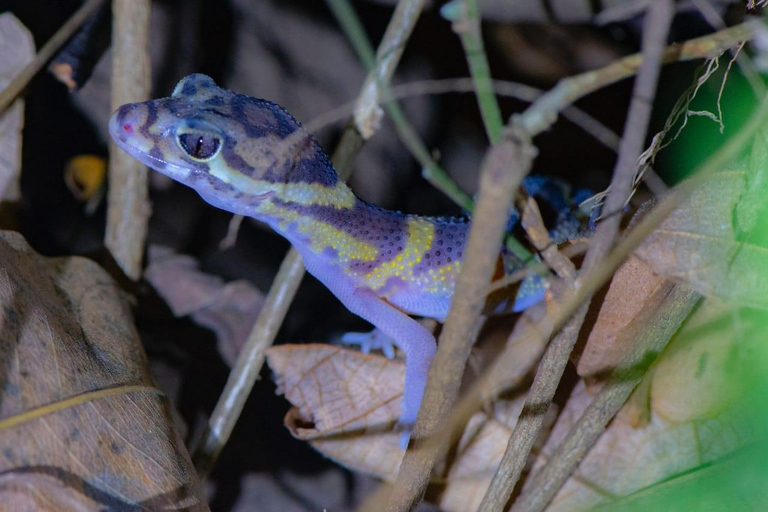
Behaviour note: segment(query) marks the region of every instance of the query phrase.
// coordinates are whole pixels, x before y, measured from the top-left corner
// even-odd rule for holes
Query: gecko
[[[407,434],[415,422],[424,391],[428,371],[436,350],[436,339],[411,315],[443,320],[447,316],[466,248],[469,223],[467,218],[419,216],[383,209],[358,198],[337,175],[325,151],[291,114],[275,103],[222,89],[208,75],[194,74],[180,80],[170,97],[123,105],[116,110],[109,121],[109,133],[119,147],[149,167],[195,190],[208,203],[224,210],[263,221],[292,244],[299,251],[307,271],[328,288],[347,309],[370,323],[405,354],[405,380],[399,426],[406,433],[400,444],[407,445]],[[539,276],[530,275],[523,281],[509,302],[516,313],[543,300],[546,284]],[[533,187],[542,185],[538,180],[527,182]],[[345,340],[360,341],[354,335]]]

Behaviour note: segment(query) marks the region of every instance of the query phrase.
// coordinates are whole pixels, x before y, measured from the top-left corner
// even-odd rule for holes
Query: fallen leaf
[[[324,344],[274,346],[266,351],[267,361],[275,376],[279,393],[284,394],[294,407],[288,413],[285,420],[286,426],[296,438],[307,441],[317,450],[348,468],[388,480],[395,478],[404,452],[399,447],[399,434],[393,431],[392,426],[399,416],[404,382],[404,364],[399,361]]]
[[[734,385],[734,370],[739,367],[737,353],[743,360],[750,351],[727,332],[734,327],[728,322],[711,320],[712,313],[705,307],[699,309],[662,354],[635,393],[644,394],[648,410],[647,421],[637,428],[635,405],[631,399],[614,419],[549,506],[548,511],[581,511],[684,476],[712,464],[717,464],[754,440],[754,429],[734,407],[734,399],[738,386]],[[593,399],[582,380],[574,390],[556,424],[533,471],[539,470],[563,439]]]
[[[668,293],[672,283],[657,275],[647,264],[632,255],[615,273],[594,325],[590,332],[577,367],[578,374],[586,380],[590,392],[594,393],[601,387],[605,377],[626,359],[633,349],[634,340],[639,333],[646,328],[648,320],[655,314],[662,300]]]
[[[477,510],[485,494],[498,467],[527,396],[520,396],[512,400],[498,400],[493,403],[490,412],[478,412],[470,419],[460,441],[455,457],[446,477],[446,485],[440,500],[440,507],[447,512],[461,512]],[[556,416],[556,407],[552,406],[548,412],[539,438],[530,455],[531,462],[537,456],[539,448],[545,439]]]
[[[747,193],[747,184],[750,176],[746,170],[731,170],[718,173],[703,183],[682,206],[673,212],[646,240],[635,253],[651,267],[654,272],[664,277],[679,279],[706,297],[717,297],[731,304],[764,309],[768,309],[768,273],[761,271],[768,266],[768,247],[758,244],[753,240],[744,240],[734,224],[736,208],[746,198],[757,199]]]
[[[264,295],[252,284],[244,280],[239,280],[225,283],[221,278],[201,272],[195,259],[189,256],[176,254],[169,248],[154,245],[149,247],[148,254],[149,264],[145,272],[145,277],[165,301],[177,317],[190,315],[196,323],[212,330],[217,338],[219,351],[225,361],[232,367],[246,341],[256,318],[264,302]]]
[[[405,366],[399,361],[323,344],[287,345],[267,349],[267,360],[276,377],[278,388],[294,406],[285,417],[286,426],[297,439],[305,440],[326,456],[351,469],[391,481],[395,479],[404,452],[399,448],[399,435],[390,428],[399,416]],[[489,406],[489,412],[478,412],[471,418],[455,452],[438,496],[441,509],[447,512],[462,512],[476,509],[489,485],[503,454],[525,400],[524,395],[511,400],[498,400]],[[555,416],[553,408],[548,415],[542,434],[543,440]]]
[[[669,422],[657,415],[652,415],[648,424],[642,428],[635,428],[619,415],[604,432],[574,473],[547,508],[547,512],[564,511],[575,512],[589,509],[594,506],[629,494],[715,461],[739,448],[749,439],[749,433],[728,414],[681,423]],[[577,387],[558,421],[533,470],[537,471],[559,443],[593,398],[581,382]]]
[[[55,510],[61,512],[80,512],[96,510],[103,510],[106,505],[115,507],[126,506],[122,502],[107,494],[92,497],[80,490],[85,487],[85,483],[75,475],[67,474],[44,467],[16,470],[0,475],[0,495],[3,501],[0,505],[0,511],[7,512],[25,510],[34,511]]]
[[[208,510],[184,445],[173,428],[167,402],[148,376],[145,357],[123,295],[106,273],[92,261],[77,257],[48,260],[33,252],[19,234],[0,232],[0,326],[0,350],[2,393],[0,404],[0,502],[6,510],[20,510],[30,500],[17,491],[22,487],[37,495],[39,510],[62,510],[68,502],[71,510],[100,510],[127,507],[172,510]]]
[[[22,132],[24,116],[24,103],[22,99],[17,99],[7,110],[0,115],[0,200],[16,201],[20,199],[19,180],[21,169]],[[0,15],[0,53],[3,57],[0,61],[0,91],[4,90],[9,84],[33,58],[35,53],[33,37],[27,28],[9,11]]]

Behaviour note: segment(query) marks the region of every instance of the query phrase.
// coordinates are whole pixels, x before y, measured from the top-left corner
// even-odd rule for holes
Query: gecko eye
[[[222,143],[219,138],[210,134],[202,133],[183,133],[178,136],[178,141],[180,146],[189,156],[195,160],[204,161],[210,160],[217,155]]]

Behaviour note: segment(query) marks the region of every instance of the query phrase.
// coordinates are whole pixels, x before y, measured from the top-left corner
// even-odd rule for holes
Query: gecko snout
[[[140,109],[138,104],[128,104],[120,107],[114,112],[109,122],[109,133],[117,142],[126,142],[127,138],[133,136],[138,126],[140,119]]]

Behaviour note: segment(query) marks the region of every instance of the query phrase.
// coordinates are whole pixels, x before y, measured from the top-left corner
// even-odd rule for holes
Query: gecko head
[[[326,155],[314,140],[287,111],[275,103],[238,94],[218,87],[211,78],[200,74],[194,74],[180,80],[171,97],[120,106],[113,114],[109,123],[110,135],[121,148],[146,165],[198,191],[208,202],[227,210],[250,215],[248,209],[281,190],[287,183],[312,182],[330,186],[336,185],[337,177]]]

